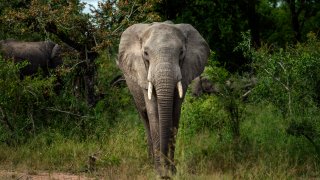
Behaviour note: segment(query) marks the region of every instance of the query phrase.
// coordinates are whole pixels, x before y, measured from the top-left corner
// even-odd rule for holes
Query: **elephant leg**
[[[147,140],[148,146],[148,154],[151,159],[155,159],[154,158],[153,146],[152,139],[150,131],[150,126],[148,116],[146,111],[139,111],[140,117],[142,118],[146,133]]]
[[[130,91],[133,96],[136,108],[137,109],[142,120],[145,128],[148,146],[148,152],[150,157],[154,158],[153,143],[152,138],[152,134],[150,131],[150,121],[147,112],[148,111],[147,106],[145,102],[145,98],[143,90],[139,87],[140,88],[137,88],[137,84],[135,82],[128,80],[126,80],[127,86],[128,86]]]
[[[168,157],[170,161],[170,169],[173,174],[177,173],[176,172],[176,168],[174,162],[174,158],[176,139],[177,135],[179,126],[179,122],[181,113],[181,107],[183,100],[184,99],[179,98],[179,96],[177,92],[175,92],[175,96],[173,107],[173,126],[172,133],[170,138],[171,140],[169,148],[169,152]],[[184,92],[186,92],[186,88],[184,88]]]
[[[150,121],[150,130],[153,144],[154,162],[155,167],[160,173],[161,169],[161,165],[160,158],[161,154],[160,149],[160,140],[159,127],[159,123],[154,121],[157,118],[151,118],[154,120]]]
[[[153,148],[154,158],[154,162],[155,168],[160,172],[161,170],[160,155],[160,143],[159,124],[159,118],[157,104],[155,96],[152,97],[152,100],[148,100],[147,93],[147,91],[144,92],[145,96],[148,119],[149,119],[149,125],[151,136]]]

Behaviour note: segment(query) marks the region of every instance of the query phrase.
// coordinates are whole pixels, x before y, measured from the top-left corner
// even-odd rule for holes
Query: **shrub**
[[[0,58],[0,92],[1,90],[0,99],[0,118],[1,122],[0,127],[0,140],[3,141],[9,142],[9,139],[22,140],[36,132],[42,125],[47,123],[46,113],[44,111],[48,104],[48,100],[54,95],[53,88],[55,77],[45,78],[37,75],[32,78],[28,76],[21,80],[19,74],[19,69],[27,65],[27,62],[15,64],[10,61],[5,61]]]
[[[257,102],[266,101],[272,103],[281,113],[287,125],[286,132],[290,135],[297,137],[305,137],[310,143],[314,145],[316,152],[320,142],[319,106],[320,68],[320,42],[313,33],[308,34],[309,40],[304,43],[299,43],[293,46],[289,46],[284,49],[275,49],[271,46],[265,46],[256,51],[247,49],[247,54],[250,55],[253,61],[253,67],[257,74],[258,83],[251,98]]]

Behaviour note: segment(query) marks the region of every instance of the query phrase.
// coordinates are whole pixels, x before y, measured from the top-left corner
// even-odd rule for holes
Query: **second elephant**
[[[218,87],[211,82],[210,81],[208,78],[202,76],[198,76],[200,77],[195,78],[192,83],[191,88],[192,95],[197,97],[203,94],[214,94],[219,92],[219,91]]]
[[[42,69],[45,75],[49,75],[49,69],[53,69],[62,64],[62,60],[60,52],[60,46],[50,41],[31,42],[27,42],[12,40],[2,40],[0,43],[0,52],[5,59],[12,59],[16,62],[21,62],[26,60],[30,63],[26,67],[22,68],[20,72],[22,77],[26,75],[31,75],[35,74],[40,67]]]

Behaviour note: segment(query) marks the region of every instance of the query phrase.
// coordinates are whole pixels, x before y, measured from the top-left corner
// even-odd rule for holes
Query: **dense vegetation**
[[[135,110],[132,99],[125,84],[117,79],[121,74],[115,63],[118,42],[122,31],[133,23],[169,20],[178,23],[182,22],[192,24],[205,37],[212,51],[204,76],[211,80],[220,91],[216,94],[205,94],[199,97],[194,97],[188,92],[183,107],[176,154],[178,173],[176,179],[216,178],[273,179],[315,178],[320,176],[320,94],[320,43],[318,35],[320,31],[320,2],[312,0],[301,1],[289,0],[243,0],[234,2],[229,0],[179,0],[175,1],[163,0],[106,1],[100,4],[98,9],[93,8],[91,14],[82,13],[84,5],[78,1],[0,0],[0,39],[11,38],[30,41],[51,40],[64,46],[63,54],[64,65],[52,73],[49,78],[38,75],[20,80],[18,72],[26,63],[16,64],[0,59],[0,169],[28,171],[44,170],[53,171],[86,172],[88,176],[103,177],[111,179],[123,179],[131,177],[153,179],[154,175],[152,164],[148,159],[146,140],[143,127]],[[249,78],[257,78],[257,84],[248,88],[247,83]],[[57,87],[57,78],[62,80],[63,86]]]

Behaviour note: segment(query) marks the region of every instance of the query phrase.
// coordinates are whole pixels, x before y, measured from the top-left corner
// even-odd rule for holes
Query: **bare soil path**
[[[0,170],[0,180],[8,180],[12,179],[17,180],[92,180],[95,178],[91,178],[84,176],[86,175],[77,175],[68,173],[56,172],[18,172],[14,171]]]

